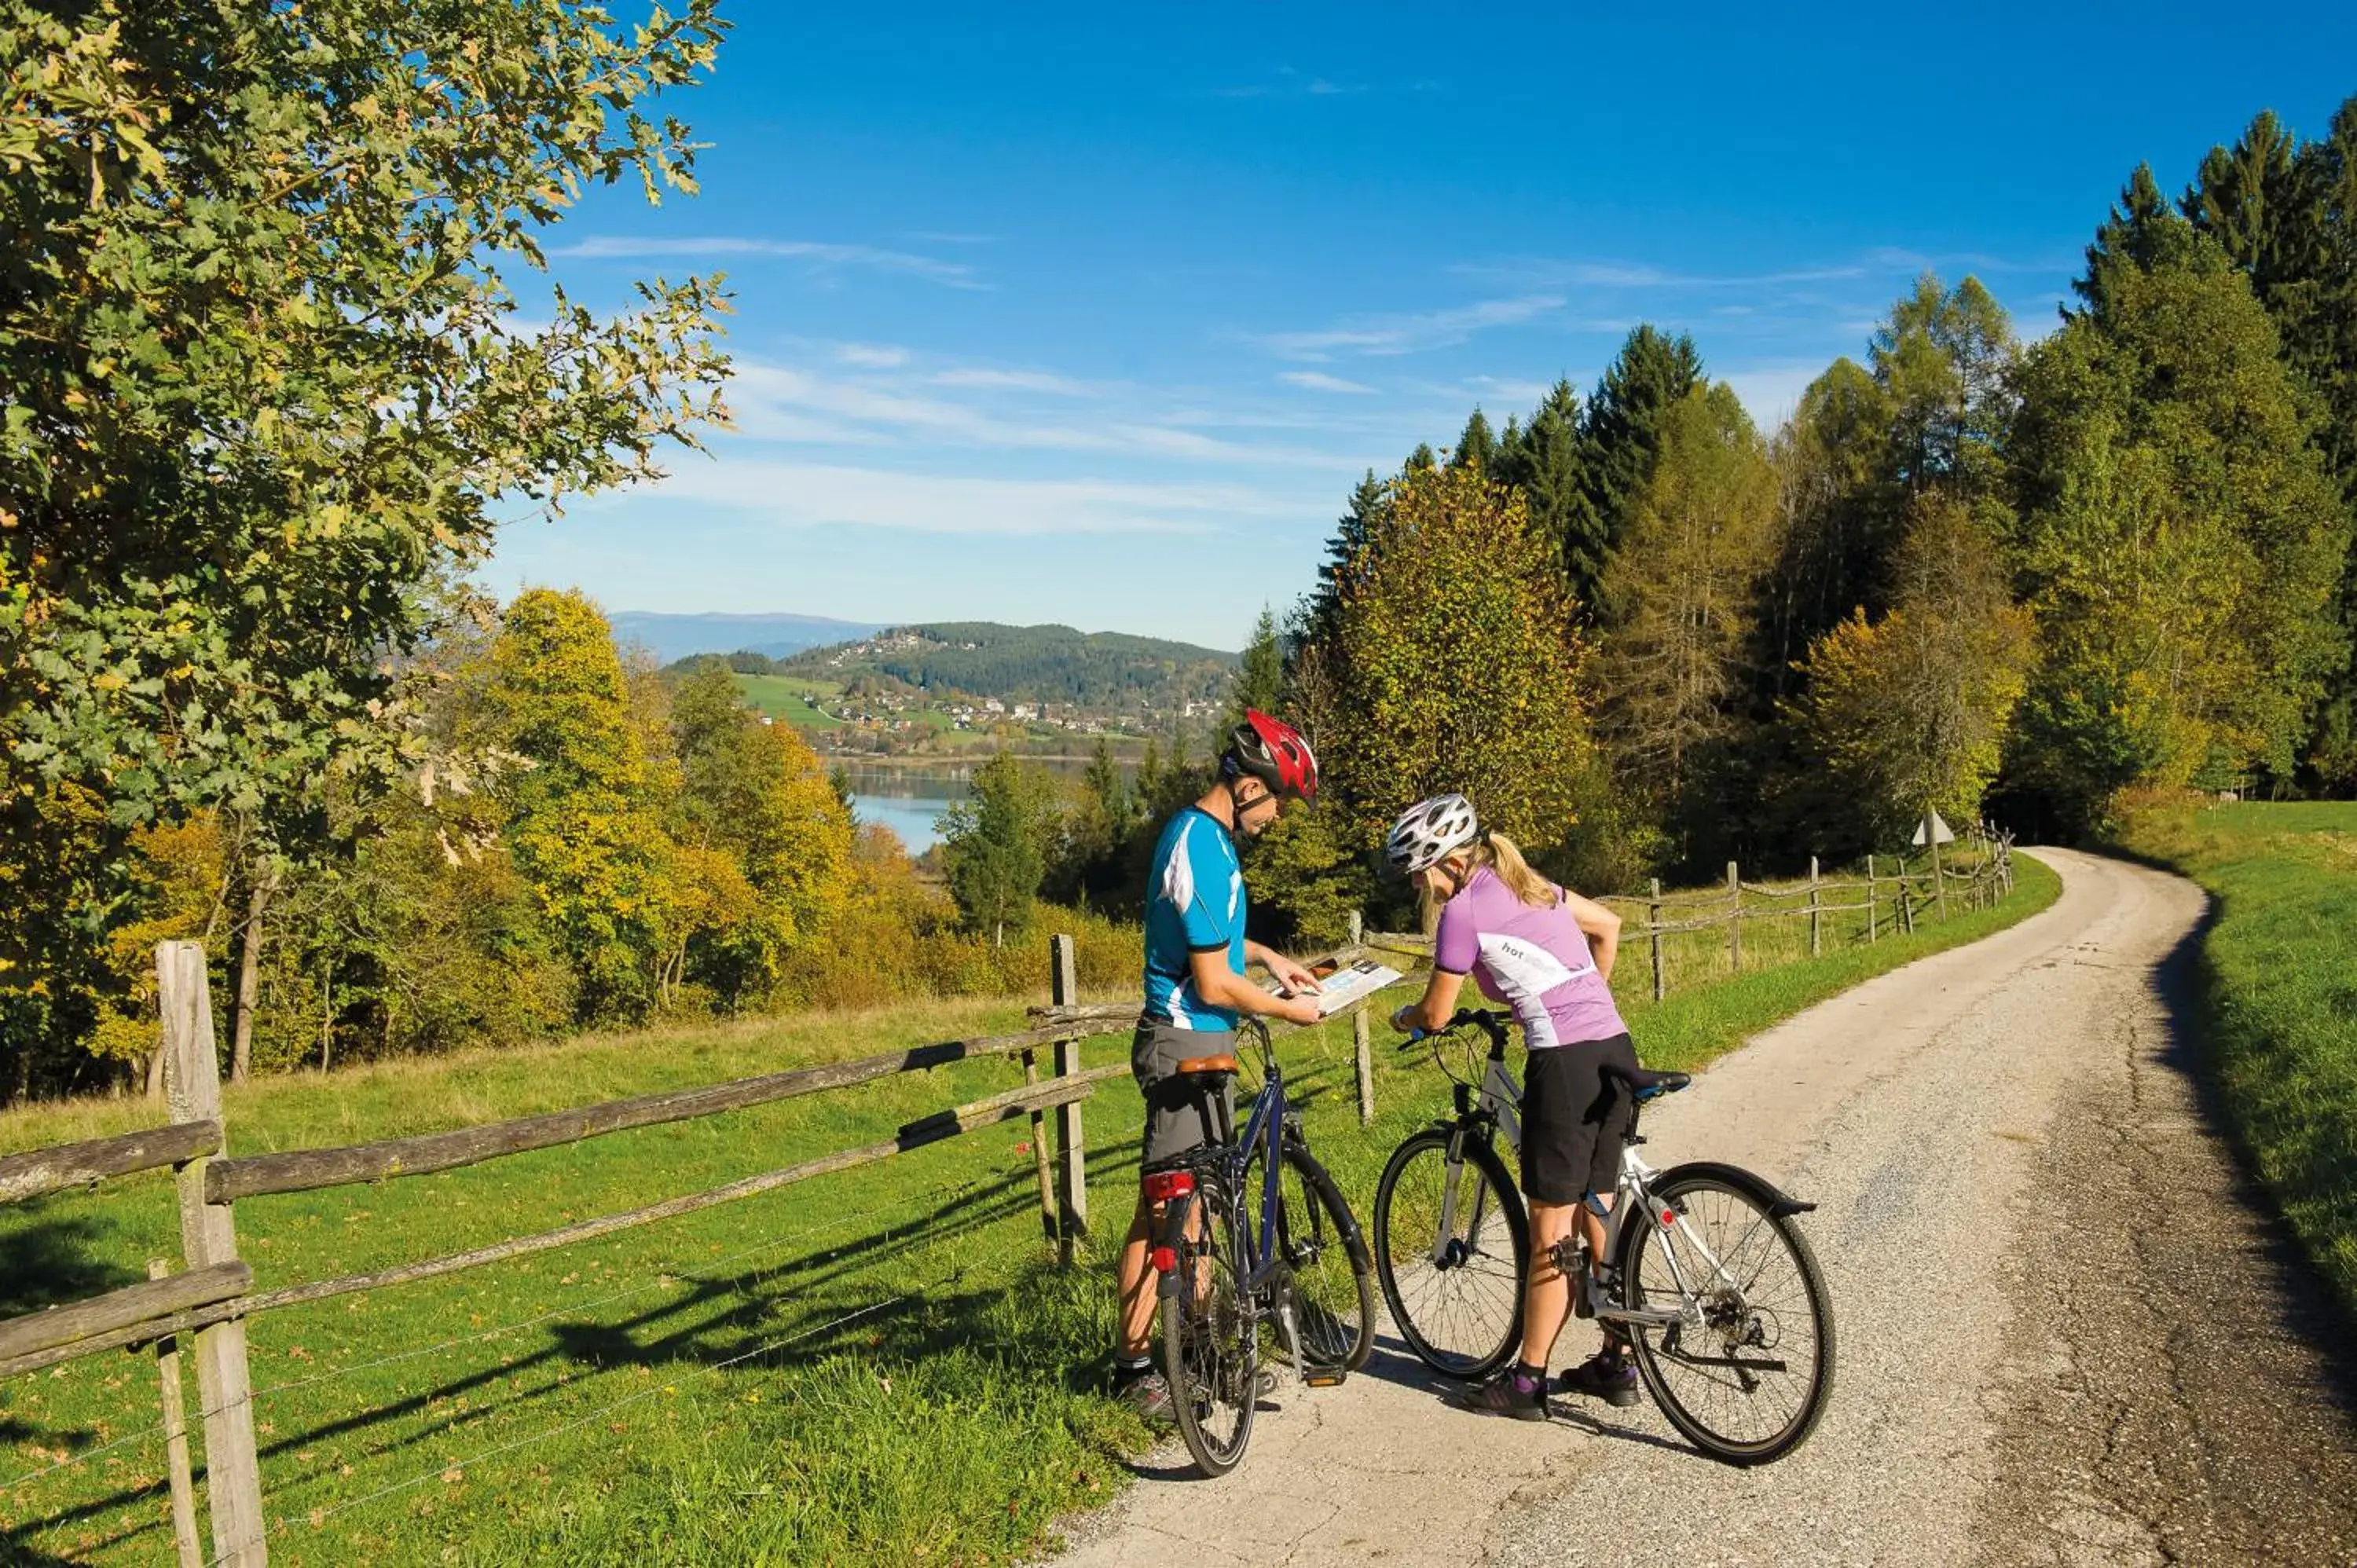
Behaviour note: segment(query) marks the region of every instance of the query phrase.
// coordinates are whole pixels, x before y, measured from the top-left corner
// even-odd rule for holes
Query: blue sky
[[[740,2],[715,77],[665,102],[705,138],[702,197],[653,208],[602,195],[552,236],[557,274],[588,301],[620,305],[632,277],[724,270],[734,292],[735,431],[671,462],[669,480],[505,530],[487,583],[580,585],[611,609],[789,611],[874,620],[1049,620],[1237,647],[1264,602],[1281,607],[1311,585],[1323,540],[1361,470],[1391,471],[1418,440],[1446,444],[1478,402],[1500,425],[1561,375],[1585,389],[1639,320],[1692,331],[1709,367],[1770,423],[1835,354],[1861,355],[1874,321],[1921,268],[1981,276],[2030,337],[2048,330],[2092,229],[2139,160],[2172,191],[2264,106],[2311,134],[2357,86],[2357,7],[2117,6],[2112,17],[2050,5],[1928,9],[1683,5],[1652,19],[1569,4],[1460,16],[1435,7],[1245,5],[797,7]]]

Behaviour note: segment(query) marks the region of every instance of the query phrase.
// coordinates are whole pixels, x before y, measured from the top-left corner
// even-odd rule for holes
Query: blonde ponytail
[[[1490,832],[1469,845],[1444,857],[1443,864],[1460,861],[1467,866],[1459,884],[1478,869],[1487,867],[1526,906],[1549,908],[1560,898],[1560,889],[1531,867],[1513,841],[1502,833]],[[1420,896],[1419,911],[1426,935],[1436,932],[1443,900],[1427,888]]]

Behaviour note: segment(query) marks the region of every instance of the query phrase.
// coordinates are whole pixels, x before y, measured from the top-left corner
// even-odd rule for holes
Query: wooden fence
[[[856,1167],[1021,1116],[1030,1120],[1043,1228],[1068,1263],[1088,1221],[1082,1106],[1097,1082],[1129,1071],[1126,1060],[1084,1069],[1082,1041],[1133,1027],[1136,1006],[1079,1004],[1073,939],[1051,939],[1050,1004],[1034,1009],[1032,1028],[468,1128],[354,1145],[234,1157],[229,1153],[203,950],[197,942],[166,942],[157,953],[168,1125],[0,1157],[0,1202],[19,1202],[167,1166],[175,1172],[183,1266],[150,1262],[148,1279],[90,1299],[0,1321],[0,1379],[111,1350],[153,1345],[157,1356],[177,1552],[183,1568],[257,1568],[267,1561],[265,1524],[244,1324],[257,1315],[328,1298],[434,1278],[577,1242]],[[699,1118],[985,1058],[1020,1062],[1021,1085],[904,1123],[892,1137],[634,1209],[386,1269],[258,1291],[239,1247],[233,1207],[242,1198],[404,1179],[630,1129]],[[1624,943],[1647,942],[1656,997],[1667,988],[1665,941],[1726,927],[1729,966],[1744,968],[1743,929],[1782,918],[1807,921],[1810,951],[1821,950],[1829,916],[1862,910],[1868,941],[1955,904],[1978,908],[2011,889],[2009,843],[1997,840],[1964,871],[1938,865],[1883,876],[1870,861],[1866,881],[1765,888],[1744,883],[1731,864],[1725,893],[1610,900],[1642,907],[1645,918],[1624,926]],[[189,1337],[198,1379],[212,1555],[201,1552],[178,1369],[182,1337]],[[1348,964],[1370,954],[1429,955],[1427,938],[1363,931],[1354,915],[1349,944],[1315,961]],[[1351,1005],[1360,1118],[1374,1112],[1369,1002]],[[1058,1126],[1051,1156],[1045,1120],[1052,1111]]]

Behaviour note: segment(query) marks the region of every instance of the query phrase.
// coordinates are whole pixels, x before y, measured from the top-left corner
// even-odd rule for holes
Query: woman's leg
[[[1570,1235],[1574,1223],[1583,1212],[1579,1206],[1554,1204],[1533,1198],[1528,1204],[1531,1227],[1531,1248],[1529,1272],[1525,1286],[1525,1313],[1520,1361],[1526,1367],[1544,1368],[1570,1311],[1569,1286],[1556,1263],[1556,1245]]]

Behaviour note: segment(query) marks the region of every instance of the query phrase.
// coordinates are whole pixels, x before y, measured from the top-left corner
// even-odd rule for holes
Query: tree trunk
[[[250,1076],[252,1042],[259,987],[259,963],[263,943],[264,923],[273,887],[272,875],[265,869],[257,873],[252,886],[241,951],[237,993],[237,1011],[231,1067],[231,1082],[245,1083]]]

